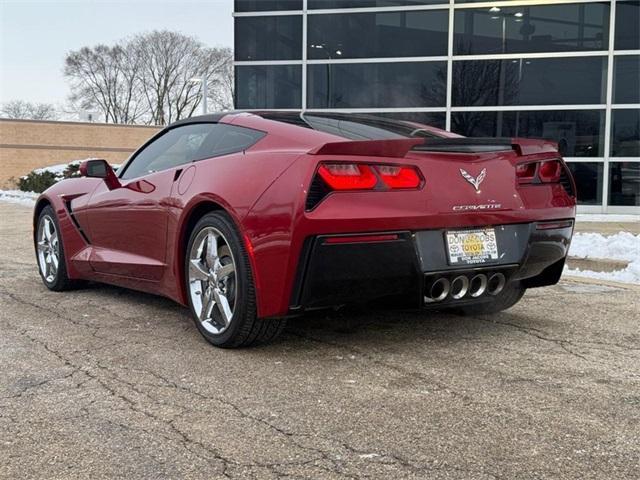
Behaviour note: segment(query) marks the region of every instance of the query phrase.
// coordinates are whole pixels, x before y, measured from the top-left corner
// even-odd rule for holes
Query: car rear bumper
[[[495,272],[505,276],[506,282],[521,281],[527,288],[554,284],[559,280],[568,250],[573,230],[573,220],[548,222],[537,222],[494,226],[500,255],[499,259],[479,265],[453,266],[449,264],[444,230],[402,231],[344,235],[320,235],[307,239],[301,257],[290,304],[291,312],[386,298],[402,299],[402,304],[408,308],[428,307],[485,301],[491,296],[487,293],[474,297],[469,294],[457,299],[449,295],[437,301],[429,301],[430,293],[434,283],[442,277],[450,282],[461,275],[471,281],[477,275],[488,280]]]

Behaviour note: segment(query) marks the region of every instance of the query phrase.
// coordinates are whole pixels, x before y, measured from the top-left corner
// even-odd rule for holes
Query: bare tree
[[[34,103],[21,100],[14,100],[4,103],[0,108],[0,116],[7,118],[14,119],[50,120],[57,120],[59,117],[57,110],[53,104],[43,103]]]
[[[107,122],[120,123],[145,123],[162,125],[193,115],[201,102],[200,84],[190,80],[195,77],[208,79],[208,92],[214,109],[230,109],[233,104],[233,70],[232,51],[227,48],[208,48],[193,37],[170,31],[152,31],[121,42],[112,47],[104,45],[83,48],[68,55],[65,62],[65,74],[71,83],[72,93],[70,102],[85,109],[96,109],[102,112]]]
[[[68,54],[65,60],[64,74],[70,80],[72,93],[70,100],[85,109],[98,109],[102,111],[107,122],[120,123],[137,123],[145,114],[145,105],[140,101],[139,94],[138,77],[139,63],[135,56],[135,51],[127,45],[118,44],[112,47],[101,45],[93,47],[84,47]]]
[[[219,67],[213,74],[209,81],[209,99],[214,110],[222,111],[223,110],[230,110],[234,108],[235,89],[234,76],[233,51],[229,48],[215,49],[215,53],[218,57],[216,63]]]
[[[207,48],[193,37],[170,31],[154,31],[149,33],[137,36],[130,42],[139,63],[138,79],[151,116],[150,122],[162,125],[179,119],[191,116],[196,110],[201,101],[200,84],[190,81],[195,77],[208,79],[208,85],[216,107],[229,106],[228,94],[221,93],[223,88],[229,88],[225,83],[231,61],[231,49]]]

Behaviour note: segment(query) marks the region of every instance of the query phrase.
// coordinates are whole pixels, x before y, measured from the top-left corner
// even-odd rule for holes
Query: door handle
[[[175,171],[173,181],[175,182],[180,176],[183,170],[184,169],[180,168]]]

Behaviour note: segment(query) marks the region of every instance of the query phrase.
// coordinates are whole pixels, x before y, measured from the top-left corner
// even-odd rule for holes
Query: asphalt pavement
[[[557,286],[529,291],[518,305],[501,315],[468,317],[445,314],[352,310],[308,316],[291,321],[280,340],[272,345],[244,350],[220,350],[202,340],[185,309],[166,299],[99,284],[64,294],[47,291],[38,277],[31,241],[30,208],[0,203],[0,478],[86,479],[248,478],[609,479],[640,478],[640,287],[565,279]]]

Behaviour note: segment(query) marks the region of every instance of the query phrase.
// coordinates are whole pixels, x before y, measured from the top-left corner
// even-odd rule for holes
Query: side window
[[[194,161],[244,150],[252,145],[265,135],[265,133],[242,127],[237,127],[225,124],[202,123],[182,126],[169,130],[139,153],[126,168],[121,178],[126,179],[134,178]]]
[[[264,137],[265,133],[247,128],[220,123],[215,125],[214,129],[207,137],[201,145],[196,154],[193,160],[198,160],[239,152],[248,148]]]
[[[150,144],[138,154],[126,168],[122,176],[123,179],[130,179],[184,164],[193,160],[194,156],[201,146],[205,139],[211,132],[215,124],[208,124],[203,123],[182,126],[169,130]]]

